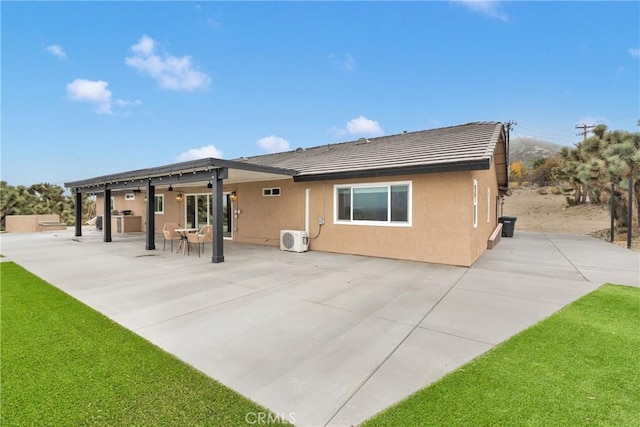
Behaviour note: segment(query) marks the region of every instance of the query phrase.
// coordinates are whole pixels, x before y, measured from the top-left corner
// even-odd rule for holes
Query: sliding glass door
[[[233,219],[232,210],[232,202],[230,198],[230,194],[226,192],[223,196],[223,207],[222,205],[223,211],[223,237],[228,239],[232,239],[233,235],[232,234],[232,217]]]
[[[205,225],[213,224],[213,216],[211,210],[211,194],[187,194],[186,199],[185,208],[186,228],[201,228]],[[222,226],[223,232],[223,237],[229,239],[233,237],[232,233],[233,227],[232,203],[230,199],[230,194],[226,193],[222,197],[223,222]]]

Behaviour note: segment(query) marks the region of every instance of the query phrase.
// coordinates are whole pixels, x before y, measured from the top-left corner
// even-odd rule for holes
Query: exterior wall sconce
[[[173,191],[173,189],[172,185],[169,185],[168,190],[169,192]]]
[[[211,182],[210,181],[207,185],[207,188],[211,189],[212,187],[213,189],[213,186]]]
[[[183,197],[182,193],[181,193],[177,195],[176,198],[177,202],[181,202],[183,198]]]
[[[234,190],[232,193],[231,191],[230,197],[231,201],[235,202],[237,199],[237,194]]]

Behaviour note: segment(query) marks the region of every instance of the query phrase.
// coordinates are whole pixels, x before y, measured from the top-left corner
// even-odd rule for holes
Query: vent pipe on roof
[[[355,143],[355,145],[358,145],[365,144],[369,143],[369,139],[362,137],[364,138],[359,138]]]

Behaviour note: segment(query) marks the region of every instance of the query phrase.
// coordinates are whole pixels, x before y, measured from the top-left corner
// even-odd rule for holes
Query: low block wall
[[[40,215],[10,215],[5,218],[5,226],[6,232],[13,233],[28,233],[52,230],[65,230],[68,226],[60,222],[59,214],[42,214]]]
[[[487,249],[491,249],[495,248],[500,241],[501,240],[501,236],[503,224],[499,223],[492,234],[488,240],[487,245]]]

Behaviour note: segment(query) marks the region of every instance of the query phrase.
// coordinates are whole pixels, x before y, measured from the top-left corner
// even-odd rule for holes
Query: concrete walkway
[[[587,236],[517,232],[513,239],[504,239],[496,249],[486,252],[471,269],[319,252],[299,254],[282,252],[275,248],[226,242],[224,264],[211,264],[209,258],[163,252],[161,237],[158,251],[144,251],[144,236],[114,236],[114,241],[105,245],[95,230],[86,230],[82,238],[74,238],[70,231],[0,236],[2,254],[157,345],[246,396],[285,417],[294,416],[297,426],[354,425],[432,382],[606,282],[639,286],[639,254]]]

